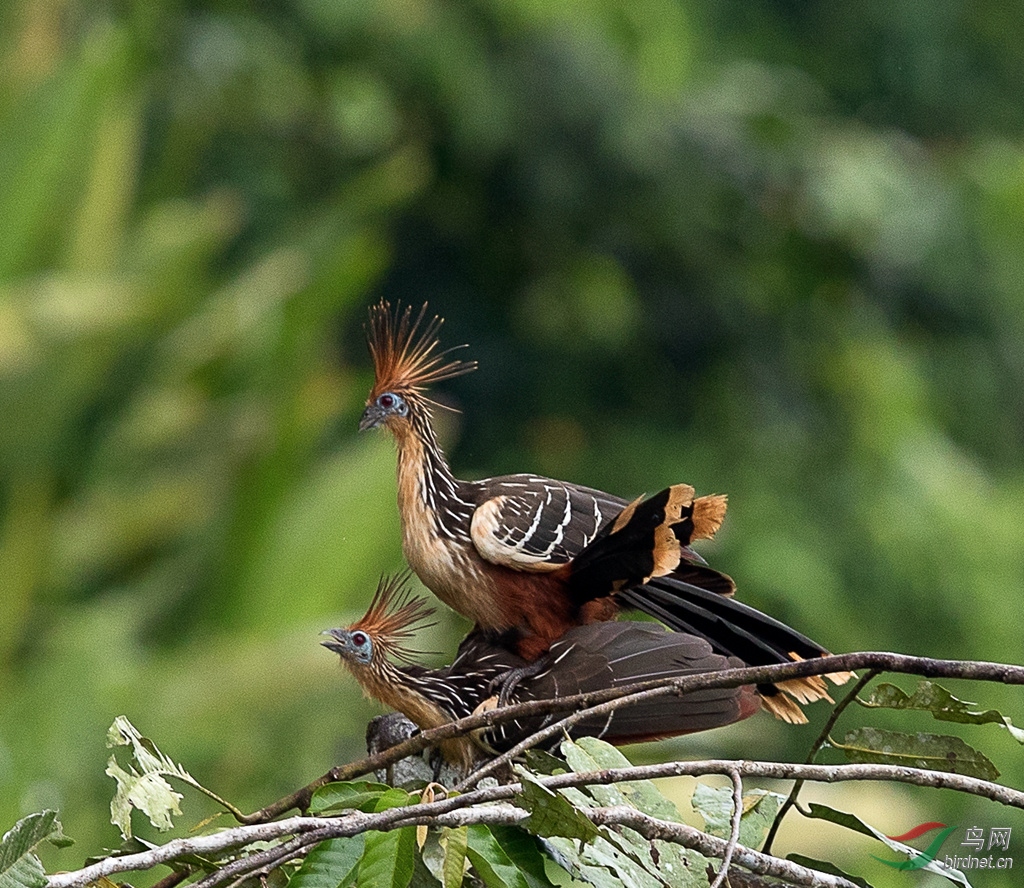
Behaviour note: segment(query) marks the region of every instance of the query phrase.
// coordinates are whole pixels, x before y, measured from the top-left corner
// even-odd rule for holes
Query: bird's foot
[[[494,678],[490,684],[490,692],[498,690],[498,706],[505,706],[512,702],[513,695],[518,686],[524,681],[535,677],[546,671],[551,665],[551,658],[547,655],[543,655],[528,665],[511,669]]]

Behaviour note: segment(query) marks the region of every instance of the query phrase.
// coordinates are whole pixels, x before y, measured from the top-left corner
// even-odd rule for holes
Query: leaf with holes
[[[1024,730],[1013,725],[1010,719],[996,710],[975,711],[970,708],[976,704],[959,699],[942,686],[930,681],[921,680],[913,693],[909,695],[897,686],[889,683],[882,683],[875,688],[866,700],[858,698],[857,702],[867,708],[885,708],[889,709],[927,711],[937,720],[976,725],[992,723],[1006,729],[1017,742],[1024,744]]]
[[[854,762],[898,765],[949,772],[991,781],[998,778],[999,772],[987,757],[956,737],[926,733],[907,734],[868,727],[848,731],[842,744],[829,740],[830,745],[843,751],[847,758]]]

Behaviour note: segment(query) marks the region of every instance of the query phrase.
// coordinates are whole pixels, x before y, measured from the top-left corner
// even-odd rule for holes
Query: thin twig
[[[735,851],[738,846],[743,808],[743,789],[742,778],[738,770],[734,769],[730,771],[733,787],[733,806],[730,835],[719,871],[710,888],[721,888],[726,878]]]
[[[856,698],[866,685],[870,683],[880,672],[872,668],[862,676],[834,708],[816,740],[812,745],[805,761],[810,765],[827,742],[829,734],[841,715]],[[784,817],[795,804],[805,781],[801,779],[797,779],[776,815],[763,846],[763,853],[770,853],[773,843]]]

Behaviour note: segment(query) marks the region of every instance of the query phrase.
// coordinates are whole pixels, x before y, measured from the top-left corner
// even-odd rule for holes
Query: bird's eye
[[[388,393],[382,394],[378,400],[379,405],[385,409],[389,409],[394,406],[395,401],[395,397]]]
[[[368,640],[366,635],[361,632],[357,632],[352,634],[352,641],[354,645],[358,647],[362,647],[366,645]]]

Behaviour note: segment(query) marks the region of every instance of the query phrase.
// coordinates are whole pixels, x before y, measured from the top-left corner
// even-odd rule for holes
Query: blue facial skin
[[[363,665],[368,664],[372,659],[372,641],[366,633],[358,630],[353,631],[334,629],[322,633],[330,636],[334,640],[322,642],[324,646],[345,658],[354,660]]]
[[[370,404],[366,407],[360,420],[359,427],[360,431],[375,428],[391,416],[403,418],[409,414],[409,408],[407,402],[400,396],[392,392],[385,392],[380,395]]]

